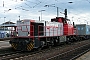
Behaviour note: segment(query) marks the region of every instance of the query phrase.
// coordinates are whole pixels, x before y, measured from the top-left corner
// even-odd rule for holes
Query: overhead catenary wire
[[[29,6],[26,2],[25,5],[26,5],[30,8],[31,8],[33,7]]]
[[[23,3],[24,5],[22,5],[22,7],[16,9],[20,9],[25,11],[32,11],[32,12],[34,11],[36,12],[35,9],[40,10],[43,9],[43,6],[47,4],[53,4],[53,2],[51,2],[49,3],[49,0],[34,0],[33,2],[32,0],[25,0],[25,3]],[[70,13],[76,16],[78,16],[78,14],[84,13],[83,12],[77,11],[74,13],[75,9],[73,7],[70,6],[70,7],[68,5],[63,5],[63,6],[68,6],[69,7],[69,9],[73,9],[74,11],[70,11],[70,10],[68,10],[68,13]],[[64,12],[64,8],[61,7],[58,8],[61,10],[58,12],[63,11]],[[54,3],[56,1],[56,2],[61,2],[59,0],[54,0]],[[55,3],[56,4],[55,7],[58,7],[59,5],[57,3]],[[90,1],[89,0],[84,0],[84,1],[88,1],[86,3],[89,2],[90,3]],[[79,16],[79,17],[86,17],[86,16]],[[52,10],[56,10],[56,9],[52,9]],[[7,6],[5,5],[5,7]],[[38,8],[40,6],[40,8]],[[34,7],[35,9],[33,9]],[[44,8],[47,9],[47,8]],[[76,0],[75,0],[76,1]],[[80,0],[79,1],[80,1]],[[61,5],[60,6],[61,6]],[[79,12],[79,13],[78,12]],[[49,14],[50,14],[50,13]]]

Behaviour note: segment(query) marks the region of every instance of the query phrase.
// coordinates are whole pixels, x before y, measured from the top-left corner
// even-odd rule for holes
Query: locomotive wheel
[[[34,48],[34,43],[32,42],[29,44],[27,44],[27,50],[30,51]]]

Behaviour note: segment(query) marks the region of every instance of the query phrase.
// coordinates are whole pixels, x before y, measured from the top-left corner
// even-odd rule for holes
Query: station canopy
[[[9,22],[2,23],[0,26],[1,27],[16,27],[16,23],[8,21]]]

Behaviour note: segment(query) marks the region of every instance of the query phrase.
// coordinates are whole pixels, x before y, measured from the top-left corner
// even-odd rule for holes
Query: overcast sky
[[[90,23],[89,24],[90,20],[90,0],[22,0],[24,1],[16,0],[0,0],[0,22],[2,23],[8,21],[16,22],[19,18],[19,15],[21,20],[24,19],[28,19],[39,20],[39,16],[41,16],[41,12],[39,11],[44,10],[46,11],[42,11],[42,20],[50,21],[51,18],[55,18],[57,16],[56,12],[57,14],[56,10],[57,11],[56,7],[59,7],[59,15],[60,17],[64,17],[64,9],[67,9],[68,11],[68,19],[70,19],[72,23],[73,20],[76,24],[81,23],[86,23],[87,25],[87,21],[89,25]],[[45,5],[49,5],[49,7],[45,7]],[[73,3],[68,3],[71,2]]]

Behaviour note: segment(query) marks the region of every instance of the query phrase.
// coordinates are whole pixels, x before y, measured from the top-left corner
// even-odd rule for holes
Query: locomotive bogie
[[[66,36],[60,36],[59,39],[59,43],[67,42],[66,41]]]

